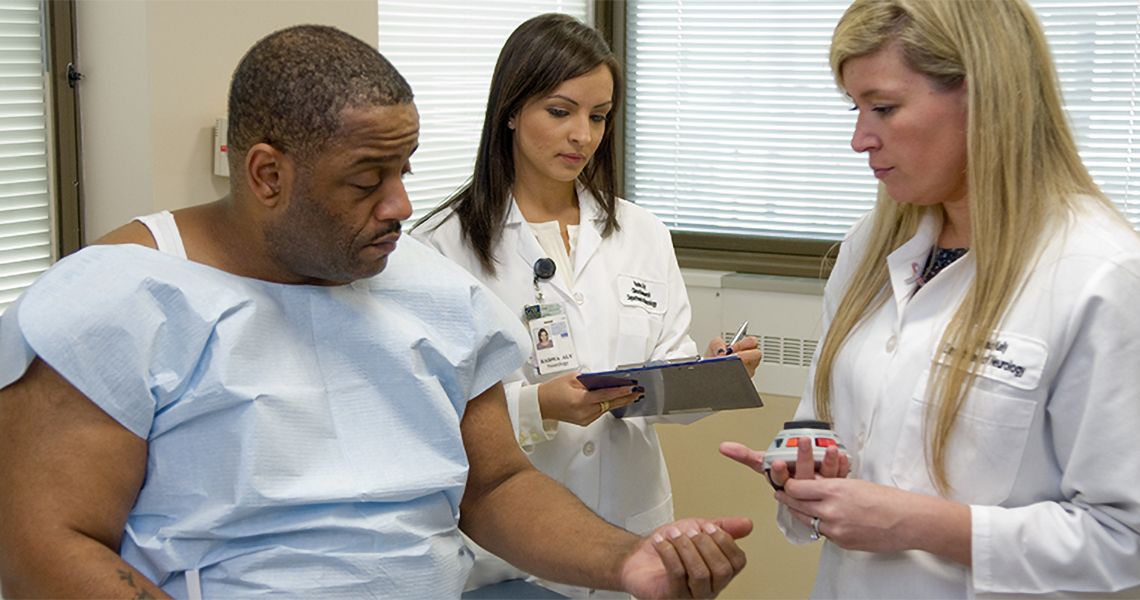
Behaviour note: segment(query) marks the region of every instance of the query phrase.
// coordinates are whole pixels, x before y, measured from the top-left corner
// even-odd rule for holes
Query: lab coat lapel
[[[928,210],[923,216],[914,236],[887,257],[888,266],[893,294],[896,304],[900,309],[906,305],[916,288],[918,278],[924,269],[931,250],[935,244],[941,225],[941,217],[935,210]]]
[[[530,226],[525,220],[512,196],[510,204],[510,210],[504,232],[512,232],[516,238],[515,245],[515,250],[523,260],[528,277],[533,279],[533,267],[536,261],[547,256],[534,234]],[[563,297],[557,301],[564,301],[570,298],[570,294],[564,283],[561,274],[556,274],[548,283],[560,292]],[[547,297],[546,302],[555,301],[556,299]],[[548,289],[548,284],[543,284],[542,289]]]
[[[598,202],[583,186],[579,185],[577,189],[580,213],[578,238],[573,259],[574,267],[574,276],[573,281],[577,282],[588,263],[597,251],[602,241],[601,232],[605,222],[605,214]]]

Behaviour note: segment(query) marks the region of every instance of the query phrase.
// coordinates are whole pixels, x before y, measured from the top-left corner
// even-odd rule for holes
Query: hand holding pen
[[[747,335],[748,322],[744,321],[730,343],[726,344],[723,339],[719,336],[710,341],[705,356],[712,357],[723,356],[731,354],[738,354],[748,372],[750,377],[754,375],[762,357],[756,338]]]
[[[741,325],[729,343],[726,347],[724,354],[730,354],[734,353],[734,346],[742,340],[747,335],[748,321],[744,320]]]

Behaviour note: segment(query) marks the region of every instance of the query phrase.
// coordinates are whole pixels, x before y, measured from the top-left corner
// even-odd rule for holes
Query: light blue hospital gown
[[[147,477],[127,523],[122,546],[123,557],[177,598],[188,595],[184,571],[199,568],[204,598],[243,597],[273,593],[314,597],[458,597],[472,560],[457,529],[458,509],[469,469],[458,426],[467,401],[521,366],[527,334],[511,312],[463,270],[406,236],[379,276],[339,287],[289,286],[240,277],[139,246],[90,247],[58,263],[0,318],[0,388],[18,379],[37,354],[101,408],[149,444]]]

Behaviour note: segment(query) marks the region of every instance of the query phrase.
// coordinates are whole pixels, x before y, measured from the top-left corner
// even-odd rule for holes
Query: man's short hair
[[[323,151],[341,125],[341,113],[344,109],[394,105],[413,101],[412,90],[404,78],[377,50],[359,39],[332,27],[315,25],[299,25],[275,32],[260,40],[245,54],[232,76],[228,102],[228,153],[231,161],[231,172],[240,173],[240,166],[249,147],[264,142],[301,160],[311,159]]]

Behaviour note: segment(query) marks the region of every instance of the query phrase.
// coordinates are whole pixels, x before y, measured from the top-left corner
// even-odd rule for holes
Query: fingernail
[[[654,543],[655,543],[659,544],[664,542],[666,540],[659,534],[654,534],[653,539]]]
[[[707,523],[703,526],[703,530],[707,533],[711,535],[716,533],[717,527],[711,523]]]
[[[733,348],[729,347],[725,350],[724,354],[729,355],[733,354],[734,351]]]
[[[696,529],[695,528],[688,531],[687,532],[687,536],[691,538],[695,538],[700,532]]]
[[[716,352],[717,355],[722,355],[726,353],[726,348],[719,348]]]
[[[670,527],[666,532],[672,540],[680,537],[683,533],[676,527]]]
[[[632,388],[632,392],[635,393],[643,393],[646,389],[642,386],[636,386]]]

